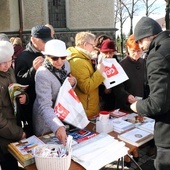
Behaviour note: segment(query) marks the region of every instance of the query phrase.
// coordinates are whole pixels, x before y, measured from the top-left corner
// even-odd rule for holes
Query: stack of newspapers
[[[125,142],[130,143],[130,144],[138,147],[144,144],[150,140],[153,139],[153,134],[151,133],[138,128],[133,128],[135,129],[130,130],[119,135],[118,136],[119,139]]]
[[[98,170],[103,167],[103,166],[119,159],[120,158],[124,157],[128,152],[128,149],[123,141],[119,141],[117,140],[113,137],[109,135],[104,133],[101,133],[97,135],[90,139],[73,146],[72,149],[72,159],[76,162],[83,166],[85,169],[92,170]]]
[[[113,132],[114,131],[118,133],[121,133],[126,131],[135,127],[136,126],[132,123],[124,120],[120,118],[115,118],[117,119],[111,119],[113,128]]]

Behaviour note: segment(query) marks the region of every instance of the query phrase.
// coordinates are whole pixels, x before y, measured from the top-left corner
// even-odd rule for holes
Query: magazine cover
[[[29,85],[22,85],[17,83],[13,83],[8,86],[8,87],[10,98],[14,108],[14,115],[16,116],[17,111],[16,98],[16,97],[22,93],[27,89]]]
[[[20,141],[11,143],[8,145],[8,149],[11,154],[19,161],[22,166],[24,166],[24,167],[29,165],[35,163],[34,154],[34,148],[37,146],[44,144],[44,142],[39,139],[39,138],[34,135],[32,136],[31,136],[27,138]]]
[[[86,129],[84,129],[74,128],[76,129],[72,129],[68,131],[68,135],[72,136],[74,141],[76,141],[78,143],[82,142],[91,138],[97,135],[97,133],[90,131]]]

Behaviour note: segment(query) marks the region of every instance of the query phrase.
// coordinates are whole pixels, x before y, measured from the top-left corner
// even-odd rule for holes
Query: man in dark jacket
[[[136,112],[144,116],[150,116],[155,118],[154,138],[157,149],[157,155],[154,163],[156,170],[170,170],[170,163],[169,159],[170,155],[170,46],[169,48],[170,42],[170,31],[163,31],[158,23],[152,19],[147,17],[142,17],[136,25],[134,32],[136,43],[137,41],[141,49],[147,53],[146,65],[147,71],[147,79],[149,87],[150,92],[148,98],[136,102],[131,105],[131,109]]]
[[[52,39],[51,35],[51,31],[48,27],[41,25],[37,25],[31,29],[31,38],[25,50],[22,52],[20,54],[15,61],[15,71],[17,82],[24,85],[29,85],[27,92],[29,97],[29,104],[24,106],[22,106],[22,110],[23,114],[21,119],[23,120],[24,124],[24,129],[27,134],[27,138],[33,134],[32,121],[32,110],[34,101],[36,96],[35,89],[35,83],[34,78],[36,71],[42,64],[44,60],[43,53],[42,55],[41,51],[44,51],[44,46],[47,41]]]

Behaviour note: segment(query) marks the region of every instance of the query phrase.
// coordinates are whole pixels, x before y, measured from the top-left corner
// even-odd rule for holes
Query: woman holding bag
[[[45,50],[43,53],[45,56],[45,60],[43,64],[37,71],[35,77],[35,83],[36,97],[33,108],[33,123],[34,131],[37,136],[39,136],[52,131],[61,142],[65,145],[66,143],[67,137],[64,125],[59,119],[54,112],[54,105],[60,88],[65,79],[69,76],[68,80],[69,80],[70,84],[74,87],[76,86],[76,79],[71,75],[70,74],[70,66],[67,60],[66,59],[67,54],[66,50],[66,46],[64,42],[60,40],[49,40],[45,45]]]

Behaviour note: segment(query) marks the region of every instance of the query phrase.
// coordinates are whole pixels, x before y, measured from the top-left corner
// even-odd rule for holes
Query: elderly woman
[[[12,44],[10,42],[3,40],[5,41],[0,41],[0,164],[3,170],[18,170],[18,166],[17,162],[11,155],[8,151],[8,145],[9,143],[18,141],[25,138],[27,136],[26,135],[22,128],[19,126],[17,124],[16,116],[14,116],[14,109],[10,99],[8,88],[9,84],[16,83],[16,80],[13,69],[11,68],[12,58],[14,51]],[[20,96],[19,94],[19,103],[21,104],[25,104],[26,102],[26,96],[25,94],[21,94]]]
[[[129,112],[133,112],[130,108],[130,104],[135,102],[135,101],[143,98],[147,96],[146,91],[147,91],[145,85],[145,71],[146,73],[145,66],[145,60],[141,58],[142,52],[137,43],[135,41],[134,36],[132,33],[127,40],[126,45],[127,51],[127,55],[120,63],[121,67],[122,66],[129,78],[129,79],[120,85],[115,87],[114,90],[116,97],[116,106],[122,110]],[[138,156],[138,152],[137,150],[133,152],[133,157],[137,162],[139,158]],[[125,157],[125,163],[129,168],[131,164],[131,163],[129,158],[127,157]]]
[[[101,110],[111,111],[115,109],[115,97],[113,88],[107,89],[104,84],[101,84],[99,87],[100,103]],[[116,48],[114,41],[108,38],[104,40],[103,40],[101,44],[99,50],[100,48],[100,53],[98,57],[98,63],[99,63],[103,60],[101,59],[108,58],[115,58],[118,62],[117,58],[116,54],[115,56]]]
[[[52,131],[61,142],[65,145],[65,143],[67,139],[67,137],[64,125],[58,118],[54,112],[54,105],[60,88],[65,79],[69,76],[69,81],[72,86],[76,86],[76,79],[72,76],[70,74],[70,67],[68,62],[66,59],[67,52],[66,51],[66,47],[64,42],[59,40],[49,40],[45,45],[45,49],[44,53],[45,57],[45,60],[43,64],[37,71],[35,77],[35,83],[36,97],[33,108],[33,125],[35,133],[35,134],[39,136]]]
[[[148,94],[145,93],[144,85],[145,83],[144,79],[145,75],[145,60],[141,58],[142,52],[137,43],[135,42],[134,35],[130,35],[126,43],[127,52],[127,56],[120,62],[121,67],[122,66],[129,78],[128,80],[124,82],[121,86],[116,87],[115,90],[117,102],[117,107],[123,110],[130,112],[132,112],[132,110],[130,108],[130,104],[134,102],[138,99],[141,99]],[[118,88],[121,87],[118,91],[117,87]]]
[[[72,75],[76,77],[77,81],[77,85],[75,89],[75,91],[81,102],[83,106],[87,116],[90,120],[98,116],[99,110],[99,96],[98,89],[100,84],[104,81],[104,77],[102,75],[103,69],[104,71],[104,67],[102,64],[98,64],[96,70],[94,70],[91,60],[92,58],[92,52],[94,51],[95,41],[95,35],[90,32],[86,31],[88,32],[80,32],[76,34],[75,39],[75,47],[70,47],[67,49],[70,54],[69,58],[68,56],[68,61],[70,62],[71,70]]]

